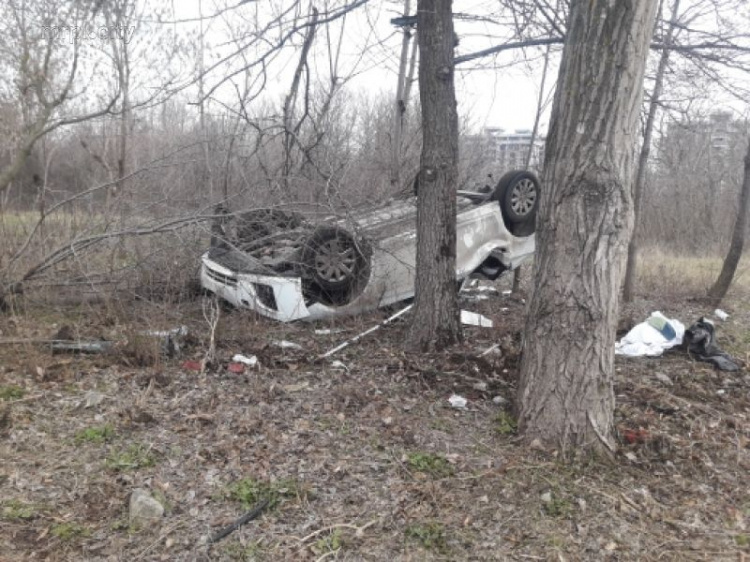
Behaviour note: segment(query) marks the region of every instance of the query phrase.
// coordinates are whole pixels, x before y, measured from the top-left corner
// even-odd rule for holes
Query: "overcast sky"
[[[403,12],[404,0],[372,0],[366,4],[317,32],[310,58],[311,71],[325,83],[329,74],[328,37],[334,45],[340,40],[342,46],[337,76],[351,77],[346,86],[351,90],[394,97],[402,36],[390,20]],[[545,51],[543,47],[509,51],[457,67],[456,92],[460,114],[467,118],[474,132],[486,126],[501,127],[509,130],[530,129],[533,125],[542,79],[542,57]],[[458,56],[502,44],[512,39],[513,21],[505,21],[497,0],[454,0],[453,10],[458,16],[454,19],[459,42],[455,52]],[[252,29],[251,19],[268,20],[273,13],[279,13],[293,4],[292,0],[264,0],[246,4],[206,23],[206,60],[210,62],[232,48],[230,37],[245,34]],[[278,104],[288,91],[298,59],[301,38],[299,34],[294,43],[275,56],[269,66],[263,95]],[[705,83],[703,92],[706,111],[727,105],[735,108],[738,113],[746,112],[747,102],[735,99],[719,89],[709,92],[711,85]],[[552,94],[557,76],[560,46],[555,46],[546,80],[541,131],[547,131]],[[197,17],[200,0],[182,0],[174,5],[178,17]],[[339,8],[344,0],[319,0],[319,2],[302,2],[303,9],[298,15],[304,18],[313,4],[324,12],[328,4]],[[231,84],[227,84],[215,94],[230,100],[235,90]],[[218,9],[211,0],[201,0],[204,17]],[[226,69],[220,67],[211,78],[215,81],[226,75]],[[280,35],[277,29],[267,33],[271,43]],[[411,14],[415,12],[416,0],[412,0]],[[247,52],[244,56],[251,58],[259,53]],[[692,102],[691,108],[696,109],[700,104]],[[415,84],[413,91],[416,96],[418,89]]]
[[[481,61],[457,66],[456,93],[460,114],[467,118],[474,131],[486,126],[510,129],[529,129],[533,126],[542,75],[542,49],[532,49],[525,52],[517,51]],[[402,14],[403,2],[374,0],[329,26],[334,42],[343,26],[342,52],[338,71],[342,76],[355,75],[348,83],[350,90],[394,96],[402,36],[389,20]],[[505,28],[502,22],[469,22],[458,18],[455,28],[459,38],[456,54],[461,55],[502,43],[505,39],[501,34]],[[291,48],[275,59],[265,87],[265,95],[278,100],[288,91],[299,50]],[[243,22],[239,10],[231,18],[223,17],[206,24],[207,60],[219,53],[225,53],[230,47],[227,43],[228,29],[242,30]],[[454,13],[473,15],[491,14],[498,9],[495,0],[455,0]],[[316,35],[311,67],[321,76],[328,74],[328,58],[325,36],[321,28]],[[174,7],[179,18],[198,17],[199,0],[183,0]],[[546,101],[554,85],[557,67],[553,62],[546,83]],[[204,16],[217,10],[209,0],[203,0],[202,8]],[[289,2],[268,0],[266,6],[288,6]],[[542,121],[542,131],[547,127],[549,103]],[[233,88],[228,85],[223,89],[225,96],[231,96]],[[246,11],[248,15],[260,5],[256,4]],[[419,92],[416,83],[413,88],[414,96]],[[415,10],[416,0],[412,0],[412,14]]]

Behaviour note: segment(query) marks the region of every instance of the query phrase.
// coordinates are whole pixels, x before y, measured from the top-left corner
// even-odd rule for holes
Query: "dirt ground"
[[[464,345],[428,357],[404,349],[405,322],[391,325],[324,361],[315,357],[384,318],[386,312],[328,323],[282,325],[240,312],[222,312],[214,337],[217,361],[207,373],[193,370],[210,345],[211,335],[200,300],[181,305],[92,306],[55,312],[35,310],[0,318],[0,340],[52,338],[62,329],[80,338],[104,338],[121,342],[108,355],[54,355],[43,344],[0,344],[0,560],[206,560],[744,560],[750,556],[750,498],[747,481],[750,464],[749,376],[746,371],[723,374],[677,350],[657,359],[617,359],[617,426],[621,443],[615,460],[580,459],[564,464],[553,451],[518,445],[510,406],[516,385],[523,303],[512,296],[496,295],[463,306],[494,319],[494,328],[466,328]],[[744,297],[727,300],[728,321],[717,323],[718,344],[744,362],[750,343],[750,309]],[[641,300],[623,312],[623,323],[642,321],[655,309],[688,325],[711,310],[695,301]],[[159,522],[140,526],[128,520],[128,501],[134,488],[144,488],[166,508]],[[158,341],[139,332],[184,325],[190,329],[179,358],[161,358]],[[209,538],[265,498],[270,502],[261,516],[214,543]],[[226,367],[234,354],[256,355],[260,365],[234,373]],[[468,399],[467,409],[454,409],[448,400],[454,393]],[[272,342],[283,340],[296,343],[303,349],[281,348]]]

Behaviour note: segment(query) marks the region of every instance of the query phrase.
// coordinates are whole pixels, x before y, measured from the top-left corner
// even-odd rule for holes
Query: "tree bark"
[[[638,227],[640,220],[643,195],[653,135],[654,123],[662,92],[665,72],[671,53],[670,47],[673,42],[675,28],[679,11],[680,0],[674,0],[664,41],[665,47],[661,52],[656,73],[654,86],[649,104],[648,112],[643,134],[643,142],[639,157],[636,178],[633,188],[635,215],[635,225],[628,249],[623,295],[624,302],[629,302],[633,300],[637,267],[637,258],[639,250]]]
[[[454,37],[451,0],[418,0],[418,41],[420,53],[419,86],[422,110],[423,145],[421,157],[417,211],[417,251],[414,313],[409,336],[410,345],[424,351],[443,348],[461,340],[458,302],[455,279],[456,243],[456,189],[458,173],[458,121],[454,85],[454,68],[453,57]]]
[[[720,274],[708,294],[713,306],[718,306],[727,294],[742,255],[750,211],[750,142],[744,161],[744,177],[739,199],[738,212],[729,249],[724,261]]]
[[[569,24],[547,142],[541,202],[537,223],[537,240],[534,279],[525,329],[525,339],[517,400],[520,433],[527,442],[538,438],[542,443],[557,447],[563,455],[575,450],[613,451],[614,342],[625,253],[633,225],[632,177],[634,148],[647,53],[658,4],[650,0],[620,0],[616,2],[571,1]]]

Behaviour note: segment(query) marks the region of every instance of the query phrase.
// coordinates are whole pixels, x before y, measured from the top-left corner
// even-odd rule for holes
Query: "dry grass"
[[[657,248],[642,250],[639,263],[637,292],[643,295],[703,296],[718,277],[723,263],[723,255],[710,255],[698,256],[678,255],[666,253]],[[745,256],[740,262],[735,277],[732,290],[747,293],[750,289],[750,258]]]

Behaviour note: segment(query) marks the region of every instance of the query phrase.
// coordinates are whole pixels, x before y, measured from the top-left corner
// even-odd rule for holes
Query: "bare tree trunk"
[[[412,26],[407,24],[401,27],[403,32],[396,96],[394,109],[393,124],[393,129],[391,147],[391,164],[390,168],[391,176],[390,180],[392,185],[398,185],[400,181],[401,144],[404,116],[407,108],[404,98],[406,83],[407,67],[409,55],[409,46],[412,36]],[[406,17],[410,15],[411,0],[405,0],[404,9],[404,16]]]
[[[569,23],[553,108],[543,176],[544,187],[537,223],[537,252],[534,267],[535,281],[530,298],[518,394],[519,429],[525,441],[537,440],[559,448],[564,455],[571,450],[609,451],[613,449],[614,375],[614,341],[625,253],[633,224],[632,178],[634,146],[647,52],[658,5],[650,0],[621,0],[617,2],[595,2],[576,0],[571,2]]]
[[[285,191],[285,195],[289,197],[289,178],[292,168],[292,150],[296,142],[297,127],[294,124],[294,111],[301,78],[303,72],[307,66],[307,58],[314,39],[318,17],[318,13],[317,9],[313,7],[311,21],[301,49],[299,61],[294,74],[292,84],[289,92],[285,98],[283,109],[284,135],[284,153],[283,176]]]
[[[438,349],[461,340],[458,300],[455,282],[456,240],[456,189],[458,173],[458,120],[454,84],[452,0],[418,0],[418,38],[420,53],[419,84],[422,109],[423,141],[417,209],[417,253],[414,315],[410,330],[410,344],[422,350]]]
[[[736,220],[729,249],[724,261],[720,275],[708,293],[709,298],[714,306],[718,306],[726,295],[733,279],[743,251],[750,211],[750,142],[744,161],[744,177],[739,199],[739,206]]]
[[[679,11],[680,0],[674,0],[672,7],[670,19],[664,41],[664,47],[661,52],[656,73],[654,87],[651,97],[646,121],[643,134],[643,142],[639,156],[637,172],[633,190],[635,213],[635,225],[628,249],[627,261],[623,291],[623,298],[625,302],[633,301],[639,247],[638,232],[638,226],[640,222],[642,201],[652,141],[655,119],[662,93],[664,77],[670,54],[670,47],[673,41],[675,27]]]

